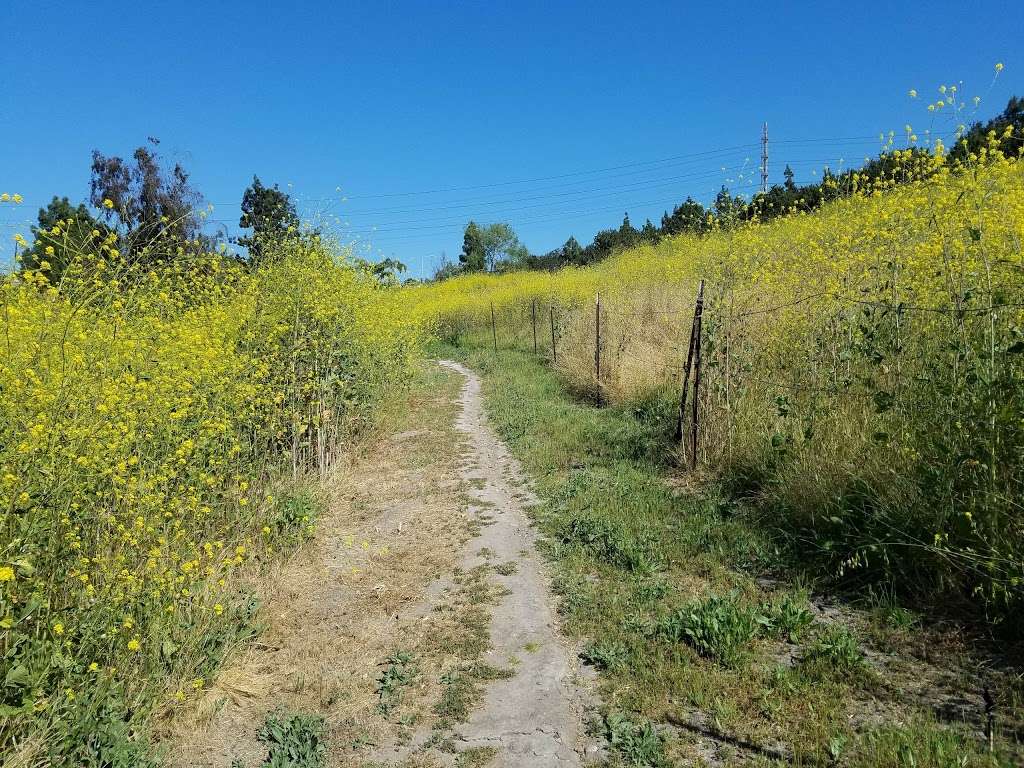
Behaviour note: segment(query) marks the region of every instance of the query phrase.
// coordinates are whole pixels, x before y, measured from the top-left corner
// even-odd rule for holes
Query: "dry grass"
[[[195,709],[168,724],[171,766],[229,766],[235,757],[248,766],[258,765],[266,749],[254,738],[267,713],[278,707],[324,714],[330,731],[330,765],[361,765],[360,753],[349,746],[381,744],[393,738],[394,718],[378,713],[377,683],[384,659],[398,650],[414,650],[436,635],[441,618],[423,610],[431,582],[454,569],[459,548],[466,537],[467,523],[457,471],[458,453],[449,449],[458,439],[452,431],[452,397],[458,383],[449,376],[428,373],[434,394],[427,401],[414,398],[392,437],[378,442],[334,471],[327,484],[327,505],[314,538],[288,561],[263,577],[260,591],[265,607],[261,614],[267,628],[260,638],[227,666]],[[440,696],[439,675],[427,673],[432,660],[417,660],[422,670],[402,693],[401,713],[410,721],[423,716]]]

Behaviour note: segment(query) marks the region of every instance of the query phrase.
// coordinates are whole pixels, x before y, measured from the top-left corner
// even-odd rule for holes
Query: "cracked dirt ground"
[[[260,768],[268,753],[257,735],[268,713],[280,711],[322,715],[326,726],[328,766],[481,766],[508,767],[581,766],[588,754],[584,723],[590,703],[587,685],[579,679],[576,655],[560,634],[554,604],[526,511],[533,500],[517,463],[486,423],[477,376],[456,363],[444,362],[415,390],[389,434],[336,470],[328,485],[327,508],[313,540],[253,586],[262,598],[265,632],[249,647],[232,658],[199,702],[165,722],[169,765]]]

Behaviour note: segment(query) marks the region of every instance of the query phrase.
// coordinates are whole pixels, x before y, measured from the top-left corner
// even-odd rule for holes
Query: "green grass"
[[[571,395],[543,362],[527,353],[447,346],[436,349],[438,356],[461,359],[482,375],[488,418],[531,477],[543,504],[534,512],[544,535],[542,546],[552,561],[564,631],[582,641],[584,661],[601,670],[601,694],[616,707],[605,713],[604,732],[611,742],[610,759],[613,765],[657,766],[691,760],[710,739],[726,763],[752,758],[764,765],[831,765],[870,766],[883,745],[907,739],[903,751],[916,757],[949,753],[948,744],[958,743],[966,765],[1010,765],[1014,759],[987,756],[979,737],[937,724],[900,730],[894,726],[869,727],[856,702],[879,700],[881,710],[931,724],[930,714],[900,700],[898,692],[872,673],[861,648],[863,625],[833,628],[815,620],[806,595],[807,575],[793,569],[793,556],[800,549],[746,506],[736,503],[714,488],[681,491],[667,480],[675,472],[668,410],[649,404],[602,408]],[[901,628],[907,624],[905,614],[891,609],[884,614]],[[776,581],[757,581],[769,572]]]

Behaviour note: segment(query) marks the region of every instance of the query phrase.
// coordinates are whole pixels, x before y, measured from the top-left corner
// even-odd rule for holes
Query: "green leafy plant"
[[[324,741],[326,732],[324,718],[318,715],[302,714],[288,714],[282,711],[278,711],[267,716],[265,723],[258,735],[259,740],[269,746],[269,753],[260,768],[322,768],[326,760],[326,746]]]
[[[768,621],[768,628],[775,634],[781,637],[785,637],[790,643],[796,643],[805,629],[813,623],[813,616],[807,607],[806,600],[786,593],[780,600],[765,604],[762,609]]]
[[[272,516],[267,525],[269,529],[269,537],[284,544],[294,545],[300,542],[313,531],[319,506],[310,489],[300,488],[275,502]]]
[[[664,618],[656,625],[655,633],[673,642],[685,642],[703,656],[714,659],[727,666],[734,666],[742,659],[749,644],[768,621],[755,610],[742,603],[735,592],[724,597],[714,596],[687,605]]]
[[[636,722],[629,717],[621,713],[612,712],[604,718],[604,734],[612,748],[626,765],[641,768],[660,768],[668,765],[664,753],[663,737],[657,732],[649,721]]]
[[[852,677],[865,670],[865,658],[856,638],[845,626],[834,625],[825,630],[806,651],[801,661],[801,666],[808,671],[846,678]]]
[[[385,660],[386,667],[377,681],[378,711],[385,715],[390,714],[400,701],[402,688],[406,686],[415,678],[417,671],[411,654],[403,651],[397,651]]]
[[[580,654],[581,659],[585,662],[603,670],[616,671],[626,667],[630,651],[622,644],[614,641],[599,641],[590,644]]]

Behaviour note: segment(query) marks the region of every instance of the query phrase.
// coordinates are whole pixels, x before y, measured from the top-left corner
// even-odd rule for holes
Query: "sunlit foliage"
[[[751,220],[715,228],[708,236],[682,235],[621,254],[592,268],[463,277],[409,289],[409,303],[441,336],[533,348],[533,316],[540,314],[539,348],[549,356],[554,334],[558,368],[572,388],[607,402],[635,402],[654,396],[677,398],[699,280],[706,280],[699,461],[733,490],[774,512],[779,526],[793,530],[805,554],[828,563],[833,574],[884,576],[905,587],[985,605],[993,621],[1012,616],[1022,597],[1024,541],[1020,500],[1024,487],[1024,165],[1002,147],[1022,145],[1009,126],[970,152],[966,141],[954,161],[937,139],[927,149],[893,150],[885,176],[863,179],[851,173],[847,193],[812,214],[797,209],[765,225]],[[601,295],[601,379],[595,366],[596,294]]]
[[[63,267],[59,283],[51,284],[45,263],[0,280],[0,561],[0,691],[0,751],[14,750],[28,763],[48,757],[57,765],[143,765],[145,717],[156,706],[174,706],[200,689],[233,639],[254,631],[254,606],[232,583],[232,574],[251,559],[279,549],[312,521],[293,497],[293,478],[325,470],[350,437],[371,420],[383,397],[406,380],[419,335],[377,279],[351,266],[314,238],[281,241],[274,259],[255,270],[224,254],[173,252],[165,259],[125,257],[119,250],[116,233],[97,233]],[[59,222],[48,235],[66,245]]]

